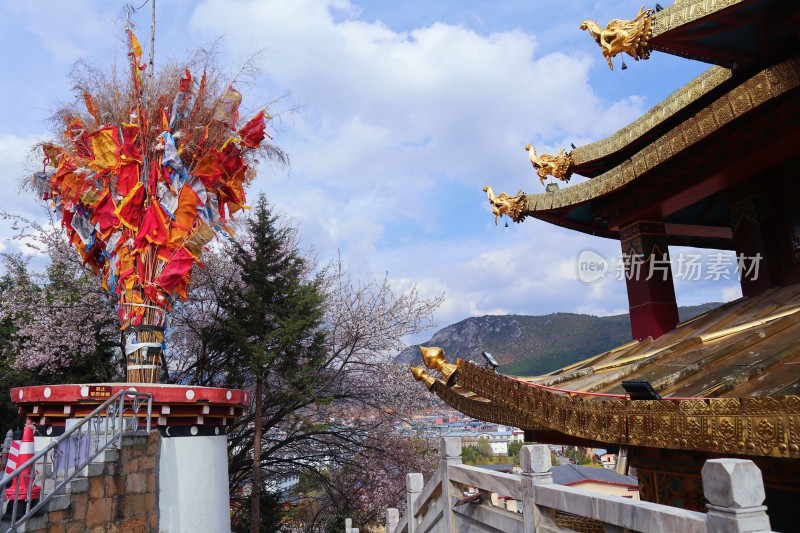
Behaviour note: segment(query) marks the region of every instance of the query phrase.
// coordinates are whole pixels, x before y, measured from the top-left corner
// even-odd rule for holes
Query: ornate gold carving
[[[438,370],[441,375],[443,380],[447,386],[453,385],[457,369],[456,365],[451,364],[446,361],[444,352],[441,348],[435,347],[427,347],[419,346],[423,361],[427,368]]]
[[[487,193],[488,198],[493,207],[493,213],[495,217],[495,223],[497,226],[497,218],[503,215],[507,215],[515,222],[521,222],[524,218],[522,211],[524,211],[526,194],[521,189],[513,198],[505,193],[496,196],[493,188],[489,186],[484,186],[483,191]]]
[[[568,182],[572,173],[570,169],[571,160],[569,154],[565,154],[565,149],[561,149],[556,156],[544,154],[538,157],[535,148],[529,144],[525,146],[525,150],[529,152],[529,158],[543,186],[546,176],[550,175],[562,181]]]
[[[472,417],[527,429],[548,429],[594,441],[654,447],[765,456],[800,458],[800,397],[794,396],[672,401],[588,400],[583,397],[571,397],[528,385],[459,359],[456,377],[457,385],[486,399],[482,401],[464,395],[438,381],[429,388],[454,408]]]
[[[430,390],[436,380],[432,377],[428,375],[425,369],[421,367],[411,367],[410,369],[413,376],[416,381],[421,381],[425,383],[426,387]]]
[[[590,144],[578,147],[569,154],[574,166],[599,159],[623,148],[643,134],[654,128],[679,111],[731,77],[731,70],[718,67],[712,67],[681,88],[674,92],[664,100],[655,106],[637,120],[608,137]]]
[[[672,154],[676,154],[742,115],[750,111],[767,100],[800,86],[800,77],[789,73],[800,69],[800,59],[793,58],[783,63],[769,68],[757,74],[753,78],[731,90],[728,94],[711,103],[703,115],[716,117],[716,128],[701,133],[697,114],[669,131],[616,167],[590,180],[550,193],[527,195],[524,215],[541,211],[561,208],[586,202],[623,186],[660,164],[653,155],[653,149],[657,155],[668,148]],[[719,108],[729,106],[731,113],[718,112]],[[570,154],[574,156],[582,149],[578,148]],[[649,153],[651,161],[646,160]]]
[[[652,36],[655,37],[678,27],[694,21],[731,6],[743,0],[682,0],[673,4],[655,15]],[[662,49],[655,47],[654,45],[654,49]]]
[[[654,11],[650,9],[645,10],[643,4],[636,17],[631,20],[612,19],[603,30],[595,21],[585,20],[580,26],[581,31],[586,29],[600,47],[603,55],[607,60],[609,67],[613,70],[612,58],[623,51],[636,60],[649,58],[648,44],[652,34],[653,18]]]

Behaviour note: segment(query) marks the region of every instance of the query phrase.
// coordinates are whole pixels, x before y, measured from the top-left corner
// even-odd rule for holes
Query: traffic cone
[[[8,500],[28,500],[28,488],[30,484],[30,477],[32,469],[34,465],[31,465],[18,476],[14,480],[11,486],[5,490],[5,498]],[[29,418],[24,429],[23,435],[19,450],[16,464],[20,466],[33,457],[34,453],[33,425]],[[34,483],[31,489],[31,498],[36,499],[40,498],[41,488]],[[18,482],[20,484],[18,493],[16,487]]]

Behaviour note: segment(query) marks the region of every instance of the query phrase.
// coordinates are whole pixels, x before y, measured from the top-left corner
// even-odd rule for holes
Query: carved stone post
[[[2,454],[0,457],[0,472],[4,472],[6,467],[7,461],[10,451],[11,446],[13,439],[13,430],[9,429],[7,433],[4,441],[2,447]]]
[[[706,462],[702,469],[702,475],[704,495],[708,501],[707,528],[708,533],[758,533],[771,531],[769,519],[766,513],[766,506],[762,505],[765,498],[764,486],[760,470],[752,461],[741,459],[714,459]]]
[[[450,480],[449,473],[449,465],[462,464],[461,453],[462,449],[460,437],[443,437],[440,442],[441,470],[442,497],[443,509],[443,527],[442,531],[445,533],[455,533],[455,516],[453,510],[454,503],[451,498],[458,496]]]
[[[421,473],[412,473],[406,475],[406,484],[407,492],[406,501],[407,507],[406,511],[407,521],[407,533],[417,533],[418,527],[414,510],[414,505],[423,489],[424,483],[423,477]]]
[[[345,521],[345,533],[352,533],[352,519],[350,518],[346,518]]]
[[[552,525],[551,511],[541,509],[536,505],[535,496],[535,485],[553,484],[551,469],[552,465],[550,450],[548,446],[541,444],[523,446],[520,451],[520,462],[522,471],[523,489],[523,520],[525,533],[534,533],[540,525]]]
[[[386,533],[394,533],[399,523],[399,512],[397,508],[387,508],[386,513]]]

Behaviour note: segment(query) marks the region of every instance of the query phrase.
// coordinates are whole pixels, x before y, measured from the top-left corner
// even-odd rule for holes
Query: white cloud
[[[586,310],[603,315],[627,309],[624,283],[608,279],[588,285],[577,280],[575,262],[579,251],[591,247],[609,258],[620,251],[618,242],[586,236],[531,219],[509,228],[495,227],[482,186],[491,184],[498,192],[541,191],[523,146],[531,141],[541,153],[600,139],[643,114],[645,102],[630,91],[612,102],[599,96],[589,75],[602,59],[593,46],[563,48],[580,52],[560,52],[551,40],[555,27],[573,30],[575,41],[584,38],[574,22],[551,19],[565,10],[547,3],[547,19],[500,25],[490,19],[494,6],[464,16],[465,25],[436,22],[404,26],[405,32],[378,21],[380,8],[374,18],[364,19],[359,4],[345,0],[185,0],[159,4],[158,54],[183,56],[181,51],[225,34],[230,56],[245,56],[254,49],[265,48],[263,84],[245,88],[245,107],[251,110],[277,95],[292,91],[283,108],[307,102],[303,111],[285,117],[274,139],[292,156],[289,173],[263,167],[250,195],[264,190],[273,204],[300,225],[303,241],[324,262],[338,253],[357,278],[381,278],[387,270],[395,287],[407,287],[416,282],[422,294],[447,296],[438,316],[442,326],[471,315]],[[27,33],[19,47],[30,51],[33,66],[53,54],[59,62],[71,61],[88,52],[93,60],[119,44],[118,6],[104,7],[82,0],[79,5],[56,2],[7,4]],[[15,124],[9,118],[0,132],[0,154],[7,170],[0,183],[7,188],[9,176],[23,170],[31,139],[14,136]],[[59,79],[50,86],[30,83],[32,96],[49,103],[52,90],[69,91],[68,82]],[[21,213],[42,213],[30,194],[19,197]],[[40,106],[13,117],[28,124],[43,111]],[[149,27],[140,13],[140,37],[145,43]],[[15,73],[24,87],[26,73]]]

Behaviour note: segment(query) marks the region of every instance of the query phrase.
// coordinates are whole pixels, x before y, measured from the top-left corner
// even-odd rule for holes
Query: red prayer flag
[[[262,110],[243,126],[238,132],[242,142],[246,146],[250,148],[257,148],[264,139],[266,135],[265,129],[266,127],[266,122],[264,110]]]
[[[147,210],[139,227],[138,233],[134,241],[134,250],[140,250],[146,248],[150,242],[157,245],[166,244],[169,238],[169,232],[165,220],[165,216],[159,203],[154,201],[150,205]]]
[[[108,190],[106,190],[102,197],[91,206],[92,215],[91,222],[100,224],[100,233],[105,235],[111,230],[119,226],[120,221],[115,212],[116,207]]]
[[[178,285],[183,277],[189,273],[195,261],[194,257],[184,248],[180,246],[165,265],[162,271],[156,279],[156,283],[164,290],[171,293]]]
[[[143,207],[145,191],[142,183],[138,181],[129,193],[122,201],[116,209],[116,213],[122,223],[126,226],[133,230],[137,230],[141,222],[144,215]]]

